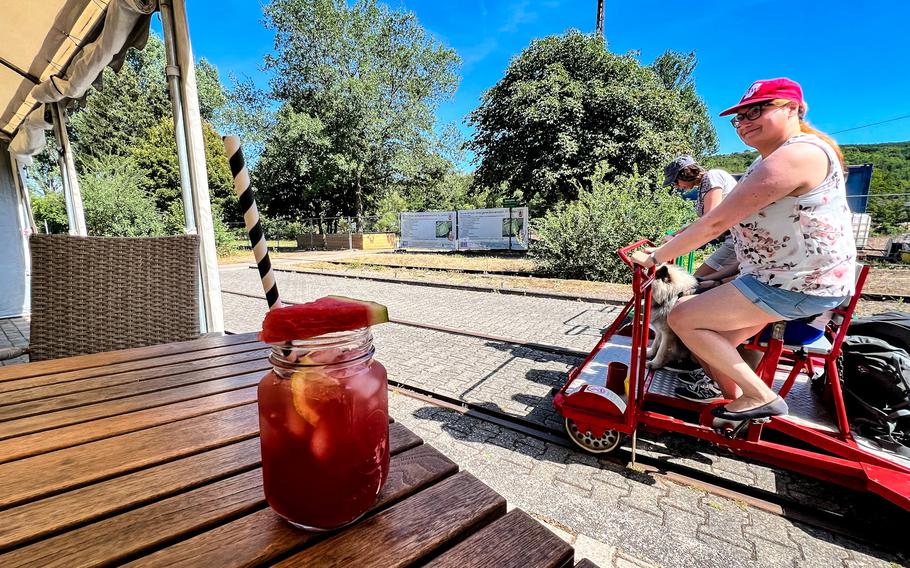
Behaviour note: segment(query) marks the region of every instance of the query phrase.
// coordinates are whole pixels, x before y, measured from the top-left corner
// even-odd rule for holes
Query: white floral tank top
[[[828,174],[820,185],[803,195],[783,197],[732,227],[741,274],[750,275],[771,286],[816,296],[838,297],[852,295],[854,290],[856,250],[852,227],[851,213],[847,205],[845,181],[841,165],[832,147],[816,135],[802,134],[791,138],[783,144],[808,143],[820,147],[827,155],[829,163]],[[758,157],[739,182],[744,180],[761,164],[762,158]]]

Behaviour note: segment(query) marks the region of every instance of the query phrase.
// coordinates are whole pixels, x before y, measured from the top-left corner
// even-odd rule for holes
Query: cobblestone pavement
[[[275,272],[279,291],[282,297],[293,301],[307,301],[329,294],[343,295],[358,298],[366,298],[387,305],[392,317],[546,344],[587,351],[595,344],[603,331],[617,315],[616,306],[563,300],[488,293],[432,287],[385,283],[336,277],[298,274],[289,272]],[[223,290],[262,296],[262,288],[257,271],[240,267],[221,271]]]
[[[836,535],[793,523],[769,513],[636,472],[626,468],[399,395],[391,398],[392,414],[454,460],[575,545],[580,557],[587,556],[602,566],[831,566],[888,566],[897,559]],[[397,325],[383,325],[373,330],[378,354],[393,379],[515,415],[556,429],[563,425],[551,404],[551,390],[561,385],[569,368],[580,360],[499,342]],[[608,313],[600,324],[591,320],[582,333],[573,334],[573,319],[606,306],[553,300],[279,273],[279,289],[286,300],[304,301],[331,293],[367,298],[386,303],[394,317],[588,350],[599,335],[598,326],[609,324]],[[842,489],[721,454],[706,445],[678,437],[640,438],[639,451],[815,503],[836,507],[851,503]],[[265,301],[226,293],[224,297],[226,327],[235,332],[258,330],[265,311]],[[255,270],[222,270],[222,289],[259,295],[262,291]],[[499,315],[511,324],[503,327]]]
[[[27,317],[16,317],[0,319],[0,350],[8,348],[18,348],[27,347],[30,328],[30,319]],[[0,360],[0,366],[10,365],[28,362],[28,356],[22,356],[5,360]]]

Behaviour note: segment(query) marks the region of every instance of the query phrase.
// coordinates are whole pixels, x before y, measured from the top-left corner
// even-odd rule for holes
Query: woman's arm
[[[719,205],[689,226],[686,230],[653,251],[655,259],[660,263],[684,254],[708,242],[736,224],[774,202],[788,195],[805,193],[823,181],[827,173],[828,159],[824,152],[813,144],[792,144],[780,148],[762,162],[747,179],[739,183]]]
[[[704,194],[703,201],[703,215],[707,214],[718,206],[723,201],[723,192],[721,187],[717,186],[711,188]]]

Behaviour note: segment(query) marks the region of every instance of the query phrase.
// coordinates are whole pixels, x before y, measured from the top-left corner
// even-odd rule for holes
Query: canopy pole
[[[49,103],[45,106],[50,108],[54,124],[54,131],[60,150],[58,161],[60,168],[66,202],[70,235],[87,236],[87,232],[82,199],[71,148],[68,137],[63,109],[60,103]]]
[[[180,72],[177,60],[176,50],[173,33],[164,33],[166,64],[165,71],[171,103],[175,130],[175,136],[178,159],[178,166],[185,217],[185,233],[190,234],[196,234],[196,226],[187,153],[187,146],[183,116],[183,104],[179,84]],[[173,21],[172,10],[169,2],[162,2],[160,7],[162,26],[165,30],[173,30]]]
[[[31,308],[30,303],[31,294],[30,290],[31,278],[31,260],[29,242],[29,237],[37,232],[31,206],[29,194],[24,182],[23,169],[13,152],[9,152],[10,162],[15,186],[17,191],[18,215],[21,229],[21,243],[24,261],[24,272],[23,276],[25,284],[24,304],[22,308],[22,313],[29,313]]]
[[[204,311],[204,332],[223,332],[224,328],[221,289],[206,166],[205,151],[194,64],[184,0],[161,0],[160,5],[166,50],[170,52],[168,56],[168,65],[176,64],[177,69],[169,71],[169,82],[173,76],[179,88],[179,100],[172,99],[172,104],[180,110],[175,113],[175,134],[178,146],[178,161],[184,160],[189,188],[189,200],[184,186],[184,197],[185,217],[194,219],[196,231],[200,237],[200,268],[201,286],[200,309]],[[186,156],[182,157],[179,153],[182,135]],[[181,170],[181,183],[183,184],[183,174]]]
[[[187,152],[186,134],[183,116],[183,105],[179,82],[180,72],[177,60],[174,33],[167,33],[173,29],[173,17],[170,2],[161,2],[160,7],[164,36],[166,63],[165,72],[172,109],[176,147],[178,159],[178,167],[185,221],[185,234],[198,234],[194,210],[192,189]],[[207,317],[208,307],[205,301],[205,290],[203,284],[203,266],[200,250],[200,258],[198,262],[197,296],[200,300],[199,305],[199,314],[200,330],[207,330],[209,326]]]
[[[23,227],[27,226],[30,230],[29,234],[36,234],[37,230],[29,195],[25,183],[24,169],[19,162],[14,154],[10,151],[10,156],[12,173],[20,205],[23,211]]]

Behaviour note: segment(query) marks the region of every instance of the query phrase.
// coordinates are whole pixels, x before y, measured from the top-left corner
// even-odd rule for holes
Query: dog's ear
[[[670,274],[668,266],[669,265],[663,264],[656,270],[655,274],[655,278],[656,278],[662,281],[669,281],[670,277]]]

